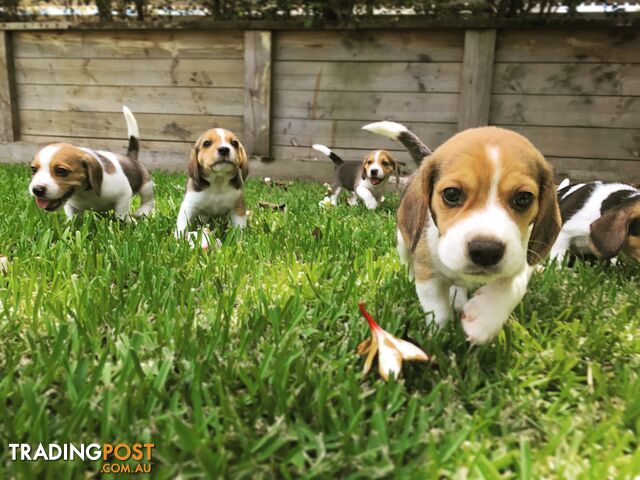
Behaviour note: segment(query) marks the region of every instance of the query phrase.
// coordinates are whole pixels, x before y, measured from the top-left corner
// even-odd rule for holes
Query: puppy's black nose
[[[370,175],[373,176],[377,176],[378,172],[378,169],[371,169],[370,171]]]
[[[468,252],[469,256],[474,263],[481,266],[492,266],[497,264],[504,256],[505,246],[502,242],[491,240],[481,239],[483,240],[474,240],[468,243]]]
[[[33,194],[37,197],[42,197],[44,196],[46,192],[46,188],[45,186],[37,185],[36,187],[35,185],[32,189]]]
[[[228,147],[223,146],[218,148],[218,153],[223,156],[229,155],[230,151],[229,147]]]

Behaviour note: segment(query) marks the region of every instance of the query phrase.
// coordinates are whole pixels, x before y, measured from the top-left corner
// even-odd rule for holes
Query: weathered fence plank
[[[312,58],[316,61],[387,61],[452,62],[460,62],[462,58],[464,35],[463,31],[446,30],[432,30],[404,31],[400,34],[391,30],[381,30],[379,31],[328,31],[298,32],[277,32],[274,56],[275,60],[291,60],[306,61]]]
[[[280,90],[362,91],[379,92],[435,92],[456,93],[460,91],[461,63],[393,62],[355,62],[279,61],[274,63],[274,85]]]
[[[494,65],[494,77],[492,93],[497,94],[542,94],[565,95],[599,95],[640,96],[640,64],[588,64],[566,63],[557,64],[523,63],[499,63]]]
[[[640,128],[640,97],[593,96],[507,95],[493,95],[491,99],[491,122],[497,124],[559,126],[574,126],[616,128]]]
[[[418,93],[378,92],[374,93],[364,92],[346,92],[274,91],[274,116],[280,118],[298,118],[371,121],[382,120],[448,122],[457,122],[458,94],[438,93]]]
[[[20,115],[20,124],[21,132],[26,135],[53,135],[95,138],[104,138],[127,139],[127,129],[122,113],[53,111],[31,110],[21,110]],[[145,114],[134,111],[139,127],[142,140],[179,141],[194,142],[202,132],[210,128],[226,128],[236,132],[242,132],[244,127],[243,117],[229,116],[187,115]]]
[[[467,30],[465,35],[464,58],[462,70],[462,77],[459,107],[458,126],[459,130],[486,125],[490,122],[491,91],[496,35],[496,30]]]
[[[245,63],[244,130],[244,144],[249,154],[264,157],[270,157],[270,137],[271,101],[271,85],[272,43],[271,32],[259,31],[246,31],[245,36]]]
[[[559,29],[525,29],[501,30],[497,41],[496,52],[496,62],[507,62],[530,63],[534,62],[555,63],[640,63],[640,50],[638,46],[638,35],[633,33],[630,29],[587,29],[561,28]]]
[[[240,59],[150,59],[134,61],[126,59],[84,59],[22,58],[15,60],[16,83],[48,85],[53,84],[77,85],[118,86],[156,86],[179,87],[235,87],[242,88],[244,84],[244,62]]]
[[[12,40],[12,32],[0,31],[0,141],[17,141],[19,138],[17,100],[15,88],[15,79],[13,63]]]
[[[70,32],[60,31],[41,31],[39,32],[16,32],[15,51],[15,58],[116,58],[139,59],[161,58],[200,59],[243,59],[244,35],[242,31],[211,32],[197,31],[79,31]]]
[[[244,89],[236,88],[215,89],[201,88],[137,87],[71,86],[49,85],[17,85],[21,109],[71,111],[120,112],[124,102],[135,112],[146,113],[219,115],[230,116],[243,116]]]

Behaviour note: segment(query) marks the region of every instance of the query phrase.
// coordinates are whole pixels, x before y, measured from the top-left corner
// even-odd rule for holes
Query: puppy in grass
[[[247,222],[247,215],[244,196],[244,184],[249,172],[248,161],[245,149],[233,132],[220,128],[213,128],[203,133],[198,139],[193,147],[187,169],[189,178],[186,187],[185,196],[180,208],[175,234],[177,238],[188,237],[188,229],[197,219],[204,223],[211,218],[230,215],[233,227],[244,228]]]
[[[48,145],[37,152],[31,164],[32,177],[28,191],[34,196],[38,207],[48,212],[54,212],[62,206],[68,218],[81,215],[86,210],[105,211],[114,210],[117,219],[130,221],[129,212],[133,196],[137,194],[141,196],[141,205],[134,215],[138,217],[150,214],[154,207],[154,186],[148,171],[138,160],[139,148],[139,133],[137,123],[132,113],[127,107],[123,105],[123,111],[127,126],[129,142],[126,155],[62,143]]]
[[[389,178],[394,174],[399,179],[399,172],[397,163],[387,150],[375,150],[366,155],[362,162],[358,161],[346,161],[325,145],[315,144],[311,147],[330,158],[336,167],[333,185],[332,184],[330,201],[332,205],[336,206],[343,190],[349,191],[348,204],[356,205],[359,197],[368,209],[376,209],[381,202],[386,191]]]

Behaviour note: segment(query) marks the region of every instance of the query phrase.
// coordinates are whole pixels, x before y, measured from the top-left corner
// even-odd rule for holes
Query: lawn
[[[10,462],[7,451],[8,443],[154,442],[154,476],[161,478],[227,477],[238,478],[593,478],[632,478],[640,473],[640,336],[640,267],[625,262],[612,266],[577,264],[573,269],[548,269],[532,278],[530,290],[495,343],[482,347],[469,347],[456,321],[439,333],[427,329],[413,288],[399,262],[394,246],[396,195],[376,212],[345,206],[323,210],[318,205],[325,188],[297,182],[285,190],[254,179],[247,184],[249,227],[244,233],[229,232],[223,221],[210,227],[224,240],[220,250],[193,250],[171,236],[183,190],[184,176],[156,173],[157,209],[153,217],[130,226],[91,213],[75,226],[62,215],[40,212],[27,194],[27,166],[0,167],[0,252],[10,257],[9,275],[0,279],[0,478],[85,478],[101,470],[98,462]],[[364,378],[355,347],[370,334],[356,306],[362,298],[384,328],[400,335],[408,323],[410,336],[437,359],[437,366],[407,365],[400,381],[383,382],[374,371]],[[287,203],[286,213],[258,209],[258,200]]]

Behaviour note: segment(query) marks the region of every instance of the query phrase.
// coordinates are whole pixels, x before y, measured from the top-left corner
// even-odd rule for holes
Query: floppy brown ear
[[[208,182],[202,177],[200,167],[198,161],[198,154],[199,150],[198,146],[198,142],[196,142],[196,145],[192,148],[188,165],[187,169],[188,171],[188,175],[192,181],[196,189],[200,189],[203,187],[208,185]]]
[[[412,177],[402,197],[398,213],[398,226],[412,252],[414,251],[423,232],[426,226],[427,215],[430,208],[431,199],[435,182],[437,178],[439,162],[435,156],[430,156],[422,165]],[[437,222],[435,214],[432,212],[431,217]]]
[[[631,219],[630,210],[626,208],[616,208],[608,211],[590,225],[590,235],[589,239],[593,252],[597,255],[606,259],[616,256],[622,248],[628,235],[629,225]]]
[[[240,143],[238,153],[239,162],[239,167],[241,171],[243,182],[248,176],[249,172],[249,168],[248,157],[245,150],[244,146]]]
[[[393,167],[394,175],[396,179],[396,184],[399,189],[399,165],[397,161],[389,154],[388,153],[388,158],[391,163],[392,163]]]
[[[247,177],[249,172],[247,155],[245,150],[242,144],[239,144],[238,153],[238,159],[237,164],[238,168],[238,172],[236,176],[232,178],[230,183],[237,189],[240,189],[243,185]]]
[[[543,260],[548,254],[562,226],[562,222],[555,188],[553,171],[552,167],[544,161],[540,164],[539,181],[539,188],[538,211],[528,245],[527,252],[527,261],[529,265],[533,265]]]
[[[363,160],[362,163],[361,175],[361,179],[364,180],[367,178],[366,173],[366,163],[369,156],[370,155],[366,155]]]
[[[101,190],[101,186],[103,179],[103,172],[102,167],[98,160],[91,155],[87,154],[83,160],[83,164],[87,171],[87,177],[88,185],[87,190],[91,190],[100,196]]]

